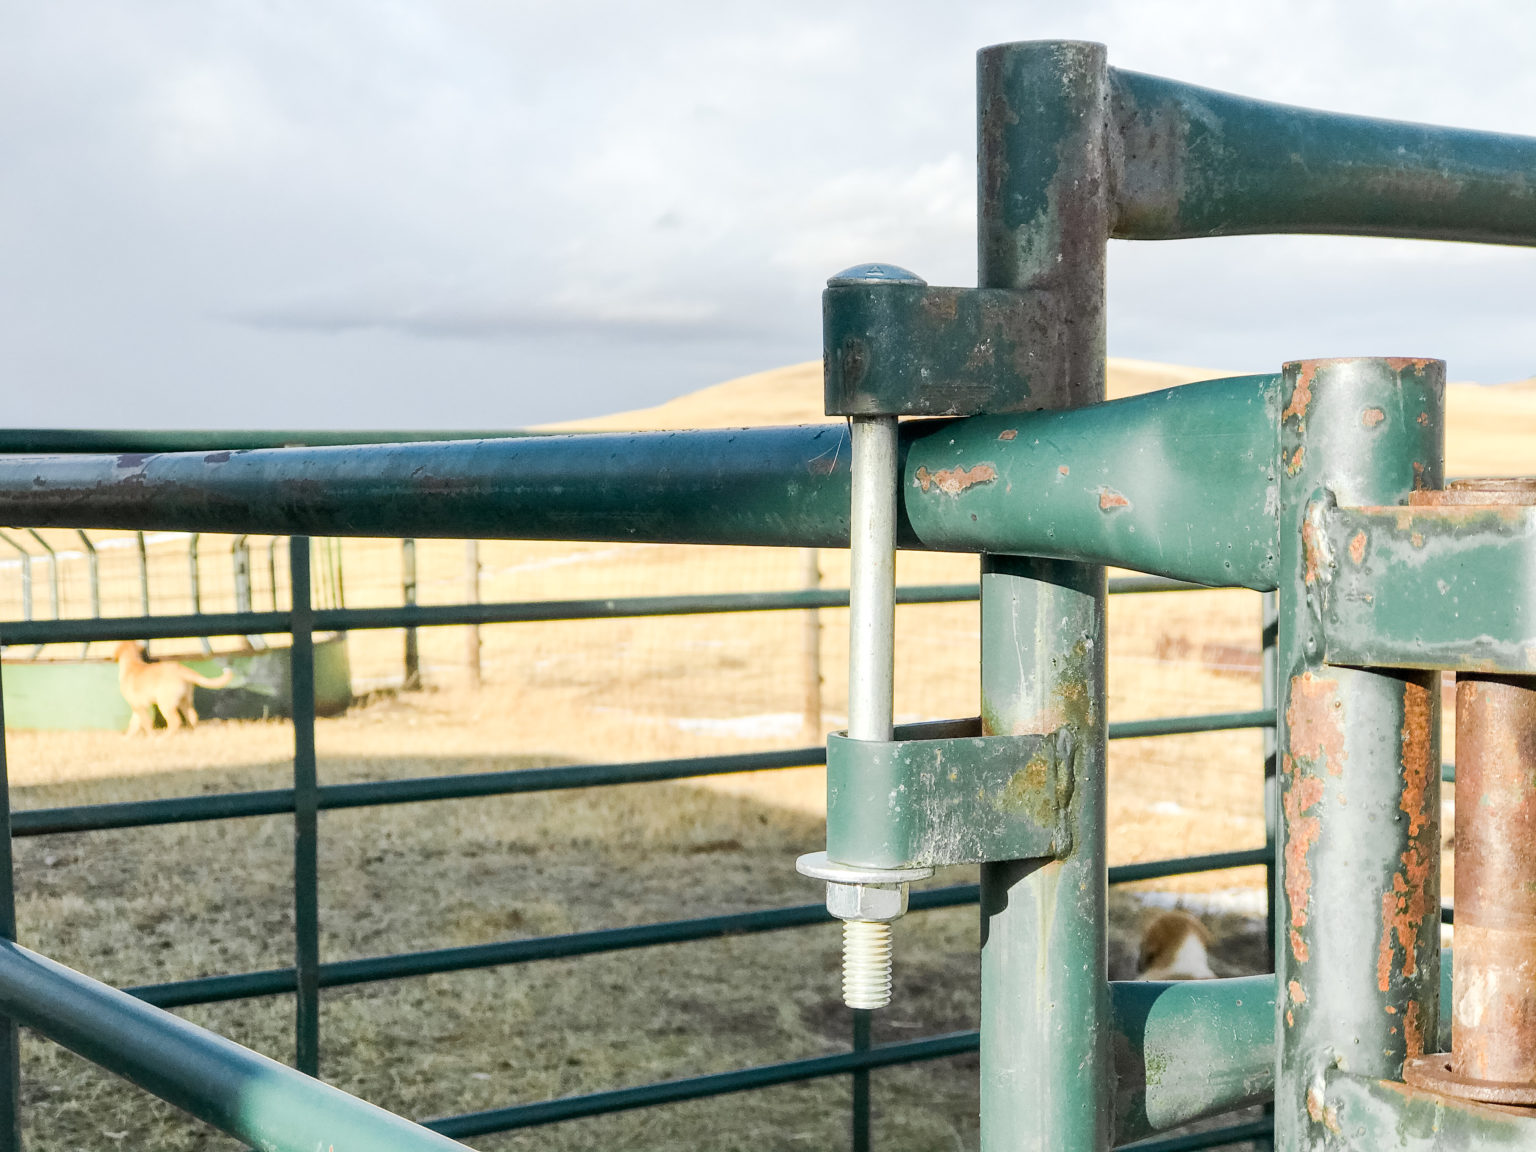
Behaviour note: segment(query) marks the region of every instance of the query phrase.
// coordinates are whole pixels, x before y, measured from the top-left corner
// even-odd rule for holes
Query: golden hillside
[[[725,427],[823,422],[821,363],[813,361],[749,375],[685,395],[654,407],[550,425],[550,429],[586,431]],[[1447,472],[1451,475],[1512,475],[1536,472],[1536,379],[1501,385],[1454,383],[1448,387]],[[1231,374],[1223,371],[1112,357],[1108,362],[1109,397],[1117,398]]]

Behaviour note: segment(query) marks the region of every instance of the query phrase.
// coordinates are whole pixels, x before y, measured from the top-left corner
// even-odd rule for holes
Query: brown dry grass
[[[660,785],[326,814],[320,826],[326,958],[543,934],[814,900],[788,861],[820,840],[820,769],[717,780],[712,788]],[[848,1020],[835,1000],[835,930],[826,928],[408,981],[325,994],[325,1074],[341,1086],[413,1116],[441,1114],[833,1050],[846,1042]],[[430,691],[379,700],[317,727],[325,781],[496,769],[543,763],[691,755],[800,744],[802,613],[517,625],[483,629],[485,687],[464,686],[464,629],[424,630],[420,640]],[[266,819],[19,841],[20,928],[23,941],[95,976],[125,984],[284,964],[291,950],[289,822]],[[129,742],[114,734],[10,733],[8,746],[18,806],[98,802],[282,784],[293,737],[286,724],[210,724],[189,736]],[[1118,862],[1262,844],[1261,738],[1245,732],[1118,742],[1110,752],[1111,860]],[[1110,612],[1112,720],[1259,707],[1257,595],[1227,591],[1116,598]],[[500,542],[481,545],[487,601],[796,587],[800,557],[770,550]],[[471,1142],[477,1147],[697,1147],[701,1131],[715,1148],[838,1146],[845,1137],[847,1086],[841,1079]],[[29,1148],[223,1148],[224,1143],[49,1045],[27,1044]],[[900,996],[880,1021],[878,1040],[975,1025],[975,912],[964,909],[913,916],[900,926]],[[897,712],[906,719],[975,713],[978,621],[973,603],[900,610]],[[963,1059],[876,1075],[877,1139],[883,1149],[974,1145],[974,1062]],[[820,393],[813,365],[712,388],[654,411],[587,423],[649,427],[816,420]],[[1451,471],[1532,472],[1520,439],[1536,430],[1536,392],[1452,389]],[[187,1016],[281,1059],[291,1054],[291,1001],[280,999],[189,1010]],[[399,542],[346,541],[348,604],[398,603]],[[463,586],[461,544],[421,542],[421,601],[453,602]],[[844,711],[845,612],[821,612],[825,729]],[[400,632],[353,634],[353,669],[364,686],[399,680]],[[905,583],[974,581],[974,559],[903,554]],[[1202,373],[1125,363],[1111,368],[1117,395],[1175,383]],[[1256,886],[1260,870],[1178,880],[1182,891]],[[845,587],[846,558],[823,553],[824,583]],[[1136,911],[1120,902],[1121,951]],[[210,608],[229,590],[204,584]],[[228,546],[205,537],[205,556]]]

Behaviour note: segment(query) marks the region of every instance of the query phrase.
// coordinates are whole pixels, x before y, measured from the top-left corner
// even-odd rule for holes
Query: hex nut
[[[826,886],[826,903],[829,912],[838,919],[868,921],[892,921],[906,913],[908,902],[908,885],[871,885],[828,882]]]

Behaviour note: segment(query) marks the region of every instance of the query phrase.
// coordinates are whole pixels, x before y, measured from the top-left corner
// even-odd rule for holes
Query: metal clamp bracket
[[[1516,505],[1417,505],[1378,507],[1337,507],[1326,492],[1309,509],[1304,541],[1308,582],[1324,636],[1324,659],[1339,665],[1457,670],[1526,675],[1536,674],[1536,507]]]
[[[1028,382],[1042,372],[1036,358],[1053,345],[1048,325],[1050,310],[1042,305],[1039,292],[931,286],[905,270],[879,265],[850,269],[831,280],[823,295],[823,322],[826,414],[837,416],[958,416],[1018,410]]]
[[[1047,735],[981,736],[978,721],[973,735],[951,738],[883,742],[854,740],[836,732],[828,738],[828,856],[841,863],[879,869],[923,867],[1017,859],[1054,858],[1070,851],[1071,839],[1066,814],[1074,788],[1074,736],[1066,728]]]

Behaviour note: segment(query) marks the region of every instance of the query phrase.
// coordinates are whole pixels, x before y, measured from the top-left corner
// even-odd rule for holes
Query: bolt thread
[[[843,992],[845,1003],[854,1009],[877,1009],[886,1006],[891,1000],[892,938],[891,924],[884,922],[850,920],[843,924]]]

